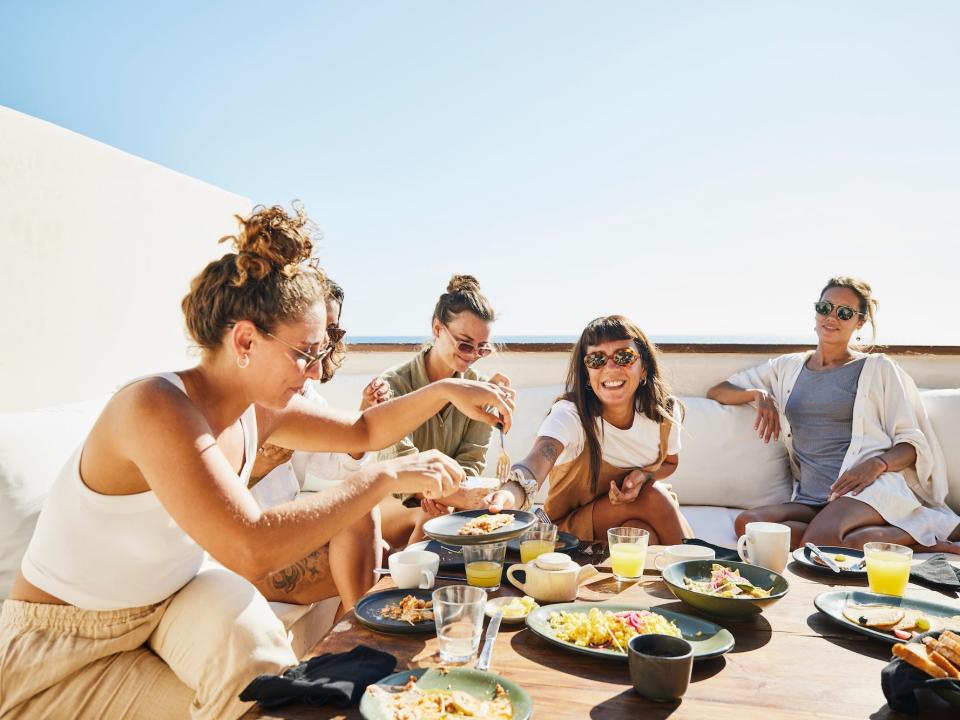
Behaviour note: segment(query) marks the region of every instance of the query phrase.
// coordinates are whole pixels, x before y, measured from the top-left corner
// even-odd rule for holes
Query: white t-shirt
[[[603,460],[611,465],[621,468],[643,467],[655,462],[659,456],[660,431],[659,424],[637,412],[630,428],[621,429],[601,419],[597,420]],[[567,400],[560,400],[553,405],[550,413],[540,426],[537,435],[549,437],[560,441],[564,447],[556,462],[557,466],[574,460],[583,452],[586,442],[586,435],[575,404]],[[670,455],[680,452],[680,437],[681,413],[679,401],[674,406],[673,422],[668,437],[667,448]]]

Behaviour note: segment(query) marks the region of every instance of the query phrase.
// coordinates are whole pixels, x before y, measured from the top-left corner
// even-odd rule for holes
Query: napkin
[[[315,657],[287,670],[281,675],[260,675],[243,690],[239,697],[243,702],[257,701],[262,708],[269,709],[296,702],[308,705],[317,706],[329,703],[338,707],[344,707],[357,702],[368,686],[392,672],[396,665],[396,659],[393,655],[365,646],[360,645],[345,653],[327,654]]]
[[[960,570],[950,564],[945,554],[937,554],[922,563],[912,567],[910,575],[911,580],[939,588],[945,588],[955,590],[960,590]]]
[[[706,541],[694,538],[686,538],[682,540],[682,544],[691,544],[713,549],[717,560],[728,561],[741,561],[737,550],[723,547],[710,543]]]
[[[881,670],[881,687],[890,708],[896,711],[912,715],[918,715],[920,708],[914,692],[919,689],[931,689],[938,684],[953,687],[960,693],[960,681],[950,678],[933,678],[922,671],[910,665],[899,658],[895,657]],[[921,642],[924,636],[939,637],[939,632],[935,631],[916,638],[910,642]]]

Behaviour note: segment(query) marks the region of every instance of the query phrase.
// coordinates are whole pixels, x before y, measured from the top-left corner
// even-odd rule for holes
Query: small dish
[[[494,598],[488,601],[485,606],[485,614],[492,619],[496,613],[515,601],[519,601],[520,597],[513,596],[509,597],[504,597]],[[531,607],[523,615],[509,615],[504,613],[502,617],[502,622],[507,623],[523,623],[528,615],[541,607],[534,601]]]
[[[732,620],[745,620],[759,614],[767,607],[775,603],[789,591],[789,582],[780,574],[762,567],[738,562],[714,560],[694,560],[672,564],[663,570],[662,577],[670,590],[678,599],[707,616]],[[741,576],[756,586],[770,591],[770,596],[761,598],[749,597],[724,597],[706,594],[687,588],[684,582],[684,576],[696,580],[709,580],[712,568],[715,564],[739,571]]]

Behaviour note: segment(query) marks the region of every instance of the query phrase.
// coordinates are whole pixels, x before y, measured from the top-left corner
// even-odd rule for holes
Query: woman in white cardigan
[[[869,541],[884,541],[913,546],[918,549],[959,553],[960,518],[945,505],[947,482],[943,455],[912,379],[887,356],[853,351],[850,342],[868,320],[875,328],[876,301],[868,284],[853,277],[831,278],[815,304],[818,345],[815,350],[781,356],[756,367],[738,373],[710,389],[707,396],[723,404],[755,403],[757,410],[755,426],[762,441],[783,439],[797,483],[792,502],[756,508],[740,514],[735,522],[738,535],[744,532],[746,523],[756,521],[778,522],[791,526],[793,548],[809,543],[860,548]]]

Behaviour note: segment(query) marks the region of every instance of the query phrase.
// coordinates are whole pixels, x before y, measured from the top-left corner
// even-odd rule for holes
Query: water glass
[[[501,582],[506,546],[506,542],[462,546],[462,550],[467,581],[469,585],[491,592],[498,590]]]
[[[556,546],[557,532],[557,526],[549,523],[537,523],[522,535],[520,541],[520,554],[522,563],[531,562],[544,553],[553,552]]]
[[[432,593],[433,607],[441,662],[449,664],[461,664],[469,662],[475,655],[479,646],[483,623],[484,610],[487,600],[486,592],[480,588],[461,585],[454,585],[437,589]]]
[[[618,581],[633,581],[642,577],[644,571],[649,532],[642,529],[630,527],[617,527],[608,530],[608,539],[612,570],[615,577]]]
[[[891,543],[877,542],[870,542],[863,545],[868,581],[871,592],[888,595],[903,596],[909,577],[913,551],[908,547]]]

